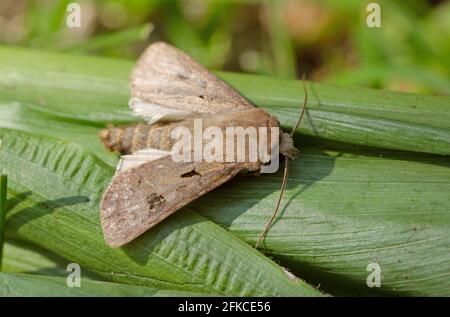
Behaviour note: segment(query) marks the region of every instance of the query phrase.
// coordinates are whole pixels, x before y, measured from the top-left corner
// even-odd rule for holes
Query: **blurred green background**
[[[78,54],[90,54],[135,59],[150,42],[164,40],[182,48],[209,68],[290,78],[299,78],[305,73],[310,80],[430,94],[450,94],[450,1],[426,0],[405,1],[401,0],[371,1],[341,0],[215,0],[117,0],[81,0],[77,1],[55,0],[0,0],[0,43],[48,50],[65,51]],[[368,2],[379,2],[382,10],[382,28],[369,28],[366,24]],[[66,27],[67,5],[74,1],[81,5],[81,28],[70,28]]]

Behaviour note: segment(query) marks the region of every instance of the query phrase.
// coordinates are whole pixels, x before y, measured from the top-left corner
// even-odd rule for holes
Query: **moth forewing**
[[[172,116],[178,116],[182,113],[193,113],[214,114],[240,111],[254,108],[249,102],[224,82],[211,73],[203,66],[179,49],[162,42],[158,42],[149,46],[140,57],[131,74],[131,95],[130,106],[135,113],[144,117],[147,121],[152,122]]]
[[[140,165],[118,173],[104,195],[101,206],[101,221],[106,242],[112,247],[119,247],[131,241],[179,209],[230,179],[240,172],[243,164],[229,164],[225,165],[218,163],[187,163],[183,162],[175,163],[166,156]]]

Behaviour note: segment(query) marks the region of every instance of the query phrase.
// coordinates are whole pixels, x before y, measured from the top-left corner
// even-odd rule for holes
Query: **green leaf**
[[[10,273],[29,273],[56,276],[67,276],[66,267],[69,262],[58,256],[41,248],[35,246],[29,243],[23,241],[11,240],[11,239],[5,243],[2,271]]]
[[[2,266],[3,252],[4,244],[5,230],[6,220],[7,206],[7,176],[1,169],[0,172],[0,270]],[[1,146],[1,141],[0,143],[0,148]]]
[[[39,53],[17,48],[10,48],[0,47],[0,101],[28,102],[30,106],[48,114],[64,118],[68,121],[98,125],[109,123],[128,122],[134,119],[126,106],[129,96],[127,77],[132,65],[132,61],[126,61],[109,58],[101,59],[101,65],[98,64],[98,59],[84,56],[72,56],[74,59],[66,59],[66,55],[54,53]]]
[[[11,273],[25,273],[43,275],[66,277],[69,274],[66,269],[71,262],[56,254],[28,242],[13,239],[9,239],[5,244],[5,250],[3,260],[2,272]],[[86,270],[83,270],[83,279],[102,280],[99,276]],[[10,205],[15,203],[18,201],[11,200]]]
[[[48,136],[64,140],[68,142],[74,142],[79,144],[95,153],[111,166],[117,165],[117,155],[113,154],[100,144],[98,134],[98,128],[87,125],[81,125],[75,122],[58,120],[53,117],[42,115],[42,112],[36,110],[26,104],[15,102],[0,102],[0,127],[14,129],[35,134]]]
[[[114,281],[212,294],[318,294],[300,282],[288,282],[280,268],[206,219],[218,223],[252,245],[275,207],[281,180],[281,173],[251,178],[238,178],[195,202],[140,238],[122,250],[111,250],[103,245],[98,219],[98,199],[112,174],[116,158],[104,150],[96,137],[99,128],[108,122],[119,123],[135,120],[126,108],[128,96],[127,77],[132,63],[118,60],[41,53],[19,49],[0,48],[0,133],[6,145],[6,155],[0,155],[0,165],[6,166],[11,178],[11,194],[16,197],[31,190],[32,194],[15,207],[8,218],[8,235],[32,241]],[[450,153],[449,97],[427,96],[309,83],[309,112],[299,132],[322,137],[298,137],[296,143],[301,150],[299,158],[292,162],[288,187],[279,218],[272,227],[265,241],[264,251],[298,275],[334,294],[449,295],[448,271],[450,238],[449,215],[450,163],[448,157],[411,152]],[[291,127],[296,118],[304,96],[301,82],[246,75],[218,73],[257,104],[276,114],[285,127]],[[380,263],[382,275],[381,290],[366,287],[367,265],[373,262]],[[401,152],[350,145],[349,143],[412,151]],[[259,285],[246,286],[247,278]],[[325,142],[324,138],[345,143]]]
[[[161,290],[154,288],[139,286],[121,284],[108,282],[103,282],[87,280],[82,278],[80,287],[68,287],[66,283],[66,278],[33,275],[28,274],[0,273],[0,296],[17,297],[29,297],[33,296],[46,297],[71,297],[78,296],[87,297],[106,296],[111,297],[132,296],[147,297],[154,296],[158,297],[163,296],[206,296],[202,294],[165,290]]]
[[[315,83],[307,83],[309,98],[307,115],[299,131],[303,133],[341,142],[402,150],[439,154],[450,154],[450,97],[442,96],[428,96],[331,85]],[[0,47],[0,101],[12,101],[24,103],[40,112],[74,122],[98,126],[110,123],[118,124],[136,120],[126,106],[129,97],[128,78],[133,62],[113,59],[45,53],[15,48]],[[279,118],[283,126],[292,127],[298,115],[304,96],[302,82],[258,76],[223,73],[217,74],[257,105],[264,107]]]
[[[102,194],[115,170],[79,146],[67,142],[9,129],[0,129],[0,138],[4,141],[0,164],[8,172],[11,184],[9,192],[17,203],[8,214],[7,232],[10,236],[31,241],[79,264],[84,269],[94,272],[107,279],[118,282],[215,295],[254,296],[279,296],[320,295],[318,291],[297,279],[291,279],[280,267],[240,240],[206,219],[185,209],[122,249],[111,249],[104,243],[99,220],[98,204]]]
[[[274,67],[274,72],[278,77],[287,78],[295,78],[297,65],[296,64],[294,48],[289,32],[286,27],[285,16],[285,3],[281,1],[269,1],[264,4],[264,14],[267,20],[268,27],[270,36],[270,40],[274,62],[273,69]]]
[[[263,251],[312,283],[333,294],[355,294],[450,295],[450,273],[448,269],[450,240],[450,162],[448,158],[367,149],[363,151],[352,148],[328,144],[303,144],[299,158],[291,162],[288,186],[281,207],[280,215],[267,234]],[[274,175],[263,174],[259,177],[232,181],[193,203],[191,208],[215,222],[220,224],[250,244],[254,245],[278,198],[282,171]],[[381,289],[371,289],[366,286],[367,266],[371,263],[379,263],[382,275]]]
[[[430,96],[393,92],[355,87],[338,86],[308,82],[307,86],[309,98],[307,115],[298,131],[310,135],[341,142],[391,149],[450,155],[450,97],[444,96]],[[287,80],[251,75],[240,75],[220,73],[221,77],[235,87],[254,103],[267,109],[278,118],[283,126],[291,128],[296,121],[302,106],[304,97],[302,83],[298,81]]]

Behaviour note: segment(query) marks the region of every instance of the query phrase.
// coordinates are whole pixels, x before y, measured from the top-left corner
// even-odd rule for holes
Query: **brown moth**
[[[147,123],[109,128],[101,131],[100,135],[103,143],[110,149],[122,154],[115,176],[103,196],[100,209],[100,217],[106,243],[112,247],[119,247],[131,241],[179,209],[239,174],[248,173],[257,174],[267,162],[249,160],[248,154],[243,161],[235,160],[228,161],[225,157],[222,162],[201,160],[186,162],[176,162],[170,158],[176,140],[172,139],[171,132],[179,126],[194,132],[196,120],[202,119],[202,132],[209,127],[217,127],[224,132],[229,127],[262,127],[271,128],[279,126],[278,120],[263,110],[256,108],[248,101],[229,86],[183,52],[165,43],[159,42],[149,46],[139,59],[131,75],[131,97],[129,105],[134,113],[144,118]],[[291,135],[280,132],[279,137],[279,152],[292,159],[297,151],[294,147]],[[272,145],[272,135],[270,133],[266,143]],[[238,150],[238,143],[234,142],[234,156]],[[247,146],[250,141],[250,137],[244,141]],[[206,145],[204,139],[201,145]]]

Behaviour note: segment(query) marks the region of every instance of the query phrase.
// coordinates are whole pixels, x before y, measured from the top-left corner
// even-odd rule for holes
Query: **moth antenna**
[[[260,235],[256,243],[255,248],[258,248],[261,242],[265,236],[274,220],[278,212],[285,189],[287,183],[288,173],[288,163],[289,159],[285,156],[285,165],[283,179],[280,191],[280,193],[275,210],[271,217],[269,221],[265,226],[264,230],[263,231]]]
[[[308,92],[306,87],[305,78],[306,80],[305,74],[303,74],[302,79],[303,86],[304,92],[304,102],[302,110],[298,119],[296,123],[293,127],[291,131],[290,136],[292,137],[299,126],[303,118],[306,111],[307,104],[308,100]]]
[[[257,249],[264,238],[273,222],[279,210],[282,198],[283,197],[288,178],[288,165],[289,159],[285,154],[285,166],[283,178],[279,196],[275,210],[272,215],[269,221],[266,225],[263,231],[260,235],[255,245]],[[308,93],[306,88],[305,79],[305,73],[302,77],[303,86],[304,90],[304,102],[303,107],[297,122],[296,123],[290,133],[291,138],[292,137],[300,124],[305,114],[308,100]]]

